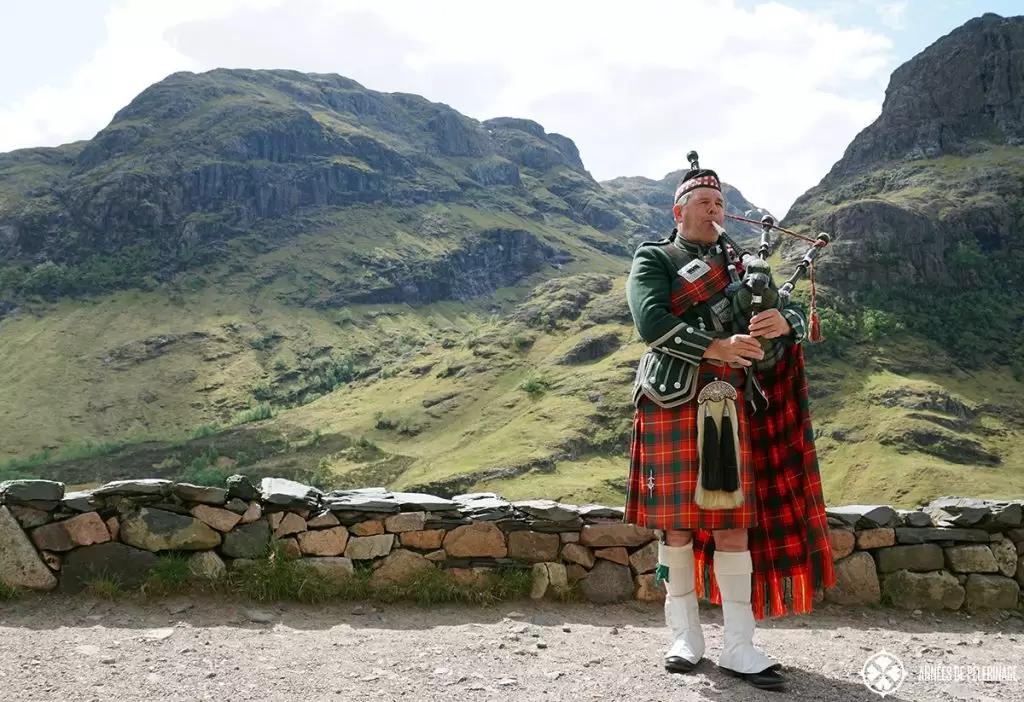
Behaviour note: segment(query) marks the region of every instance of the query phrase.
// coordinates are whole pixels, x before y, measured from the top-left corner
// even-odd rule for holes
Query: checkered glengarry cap
[[[678,203],[680,197],[691,190],[701,187],[706,187],[721,191],[721,187],[719,179],[717,175],[713,170],[707,169],[692,169],[687,172],[682,181],[677,187],[674,198],[673,203]]]

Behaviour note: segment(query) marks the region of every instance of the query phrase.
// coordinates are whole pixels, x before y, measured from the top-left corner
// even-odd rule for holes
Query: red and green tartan
[[[745,412],[740,412],[738,429],[740,441],[740,484],[744,497],[743,504],[736,509],[706,510],[698,506],[694,499],[698,475],[697,430],[697,400],[672,408],[661,407],[643,397],[634,417],[631,467],[627,485],[627,495],[624,518],[627,522],[659,530],[680,530],[749,528],[756,525],[755,493],[750,446],[749,424]],[[702,363],[700,372],[699,389],[716,378],[738,387],[738,404],[742,404],[745,373],[739,369]],[[648,482],[653,477],[653,486]]]
[[[811,612],[815,590],[834,587],[836,579],[809,406],[809,400],[802,345],[789,346],[774,370],[757,374],[770,404],[766,411],[748,416],[749,422],[759,520],[747,534],[753,564],[752,593],[751,598],[755,619]],[[694,532],[694,551],[698,594],[716,604],[722,603],[713,571],[714,544],[709,530]]]
[[[670,308],[673,314],[679,318],[686,310],[701,302],[707,301],[717,293],[724,290],[730,283],[727,269],[720,257],[716,257],[707,263],[711,269],[693,282],[689,282],[676,274],[671,286]],[[742,266],[737,267],[742,273]]]

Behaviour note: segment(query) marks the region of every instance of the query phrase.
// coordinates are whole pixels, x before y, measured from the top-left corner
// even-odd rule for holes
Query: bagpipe
[[[808,339],[815,344],[823,340],[816,307],[816,293],[814,275],[814,261],[820,253],[831,241],[831,235],[823,232],[813,239],[778,226],[770,215],[765,215],[760,222],[743,217],[726,213],[726,218],[753,224],[760,224],[762,231],[757,253],[752,255],[736,245],[721,226],[714,224],[719,233],[733,248],[743,268],[742,278],[738,273],[735,264],[731,259],[728,264],[730,283],[724,292],[733,302],[734,318],[740,321],[744,332],[748,330],[750,321],[754,316],[768,309],[779,308],[789,303],[797,282],[805,276],[809,277],[811,288]],[[793,272],[780,288],[776,286],[769,261],[773,251],[770,231],[774,229],[811,244]],[[769,361],[772,357],[771,346],[778,341],[761,337],[760,341]]]

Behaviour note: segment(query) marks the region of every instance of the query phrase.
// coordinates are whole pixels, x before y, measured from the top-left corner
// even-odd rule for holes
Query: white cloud
[[[178,70],[199,70],[205,68],[179,52],[162,37],[168,26],[194,18],[214,18],[242,7],[267,5],[259,0],[175,0],[174,4],[131,0],[117,5],[107,16],[105,40],[88,62],[77,68],[68,82],[62,85],[43,85],[22,99],[6,105],[0,103],[0,152],[31,146],[49,146],[90,137],[109,123],[114,113],[149,85]]]
[[[204,70],[218,66],[277,68],[341,73],[377,90],[416,92],[480,119],[503,115],[528,117],[575,140],[588,167],[599,180],[627,174],[657,178],[686,165],[685,153],[691,149],[754,202],[781,214],[798,194],[817,183],[855,135],[877,115],[892,62],[888,38],[859,29],[844,29],[815,16],[772,1],[748,11],[729,1],[682,0],[603,5],[524,0],[513,4],[481,1],[363,0],[207,0],[170,3],[130,0],[109,15],[107,43],[67,86],[45,87],[18,104],[0,109],[0,150],[91,136],[142,88],[176,70]]]

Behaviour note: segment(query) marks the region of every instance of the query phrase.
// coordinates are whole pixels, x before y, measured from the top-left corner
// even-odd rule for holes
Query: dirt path
[[[790,696],[757,691],[718,672],[713,665],[721,645],[721,616],[716,607],[703,613],[709,653],[696,676],[668,675],[660,666],[667,635],[659,605],[586,606],[524,601],[483,608],[449,606],[428,608],[405,605],[371,606],[343,603],[322,606],[276,605],[264,606],[200,599],[173,599],[144,604],[49,596],[0,604],[0,698],[14,702],[56,701],[229,700],[469,700],[626,700],[630,702],[677,700],[881,700],[863,684],[860,673],[869,656],[883,649],[901,658],[907,673],[901,688],[885,700],[1024,700],[1024,623],[1020,617],[911,614],[880,610],[825,607],[810,616],[778,620],[761,626],[755,640],[789,667]],[[926,681],[919,675],[921,664],[953,666],[1006,666],[978,671],[1004,681]]]

